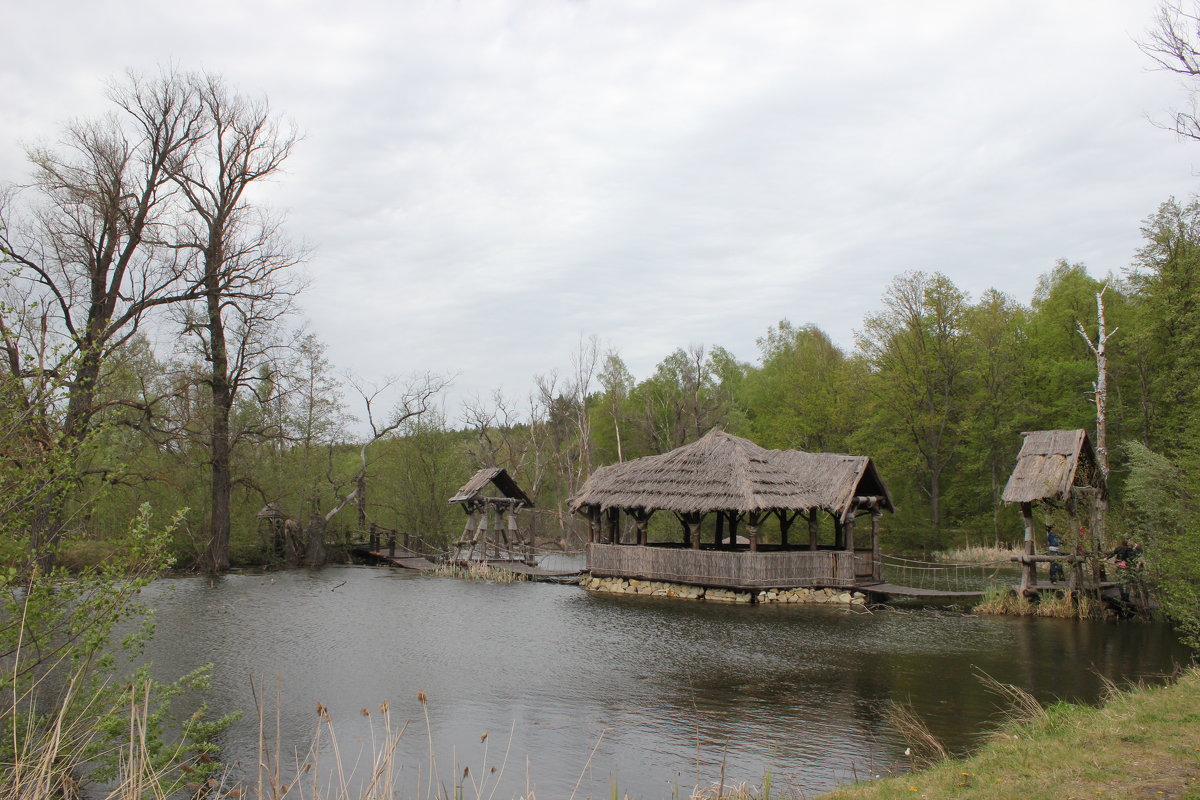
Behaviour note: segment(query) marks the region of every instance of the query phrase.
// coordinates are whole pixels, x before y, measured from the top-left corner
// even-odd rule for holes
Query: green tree
[[[875,440],[880,434],[908,444],[917,454],[911,466],[918,478],[918,487],[926,500],[934,538],[926,544],[940,545],[940,530],[944,522],[943,495],[948,470],[958,455],[970,406],[969,361],[970,352],[965,330],[969,308],[966,295],[941,273],[908,272],[894,279],[883,298],[885,311],[867,316],[856,338],[858,351],[871,370],[870,385],[873,409],[869,426],[860,433]]]
[[[747,428],[754,441],[766,447],[804,450],[811,452],[847,452],[855,418],[856,391],[860,384],[852,373],[856,367],[822,330],[813,325],[796,326],[784,319],[758,340],[762,360],[761,367],[748,371],[740,397],[748,419]]]
[[[1153,448],[1168,455],[1195,448],[1200,398],[1200,203],[1194,200],[1184,205],[1173,199],[1166,201],[1142,226],[1145,244],[1138,252],[1128,279],[1134,296],[1135,325],[1128,335],[1134,354],[1138,384],[1140,438]]]
[[[635,387],[630,396],[631,403],[637,408],[637,419],[643,452],[658,453],[665,452],[699,438],[715,425],[728,423],[735,409],[734,387],[740,382],[744,368],[725,348],[715,347],[710,350],[702,346],[693,346],[686,349],[677,349],[658,365],[653,376]]]
[[[963,425],[963,445],[960,480],[954,501],[961,519],[969,514],[987,515],[994,541],[1003,538],[1005,527],[1002,521],[1006,516],[1015,524],[1013,513],[1006,514],[1000,497],[1020,445],[1019,431],[1028,430],[1030,420],[1028,376],[1029,366],[1034,357],[1027,340],[1028,310],[1004,293],[990,288],[967,312],[964,328],[970,345],[970,411]]]
[[[1130,472],[1125,488],[1126,533],[1144,545],[1145,561],[1159,601],[1168,615],[1179,628],[1188,644],[1200,651],[1200,557],[1200,535],[1194,522],[1200,514],[1200,478],[1194,469],[1185,469],[1160,454],[1154,453],[1136,440],[1127,444]]]

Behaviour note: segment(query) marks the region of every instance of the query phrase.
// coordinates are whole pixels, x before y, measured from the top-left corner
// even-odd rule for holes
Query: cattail
[[[384,714],[388,713],[390,707],[388,701],[383,701],[380,706],[380,713]]]
[[[488,732],[484,732],[480,737],[480,741],[483,742],[487,740],[488,736]]]
[[[369,717],[370,716],[370,712],[367,708],[363,707],[360,711],[361,715],[365,717]]]
[[[418,702],[423,705],[427,704],[428,700],[427,696],[424,690],[419,690],[417,696]]]

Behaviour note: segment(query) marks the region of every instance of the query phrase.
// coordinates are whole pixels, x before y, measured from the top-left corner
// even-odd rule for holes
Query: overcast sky
[[[894,2],[541,0],[378,2],[47,0],[7,4],[0,58],[0,181],[26,178],[25,146],[54,140],[66,119],[106,112],[103,83],[129,69],[154,73],[162,63],[217,72],[243,92],[266,95],[306,136],[264,199],[287,213],[292,236],[313,246],[302,312],[338,367],[371,379],[423,371],[457,373],[448,410],[454,423],[459,400],[501,389],[515,398],[527,394],[534,375],[568,367],[582,335],[619,351],[639,380],[677,346],[720,344],[745,361],[757,359],[755,340],[780,319],[817,324],[845,348],[894,275],[912,269],[944,272],[973,297],[994,286],[1027,303],[1037,278],[1061,258],[1084,262],[1095,276],[1124,269],[1140,242],[1139,223],[1167,198],[1194,193],[1200,150],[1151,124],[1185,99],[1175,78],[1154,70],[1135,44],[1149,26],[1156,4],[1131,0]]]

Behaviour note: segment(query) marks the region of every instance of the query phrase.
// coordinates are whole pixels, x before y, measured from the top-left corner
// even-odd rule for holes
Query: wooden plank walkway
[[[860,591],[876,594],[896,595],[923,598],[946,598],[950,599],[961,598],[979,598],[983,596],[983,591],[958,591],[938,590],[903,586],[887,583],[875,583],[873,584],[864,584],[854,587]]]
[[[421,571],[435,570],[436,565],[421,555],[397,546],[394,553],[389,549],[376,551],[367,551],[373,556],[394,566]]]
[[[539,567],[533,566],[518,562],[488,562],[488,566],[494,569],[502,569],[536,578],[557,579],[575,579],[581,576],[583,570],[567,571],[553,571],[543,570]]]

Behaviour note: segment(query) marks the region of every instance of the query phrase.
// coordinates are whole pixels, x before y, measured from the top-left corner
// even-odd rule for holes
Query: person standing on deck
[[[1052,525],[1046,524],[1046,531],[1047,551],[1050,556],[1061,556],[1061,551],[1062,539],[1054,529]],[[1049,574],[1049,579],[1051,584],[1055,584],[1059,580],[1065,580],[1063,567],[1060,561],[1055,560],[1050,563]]]

